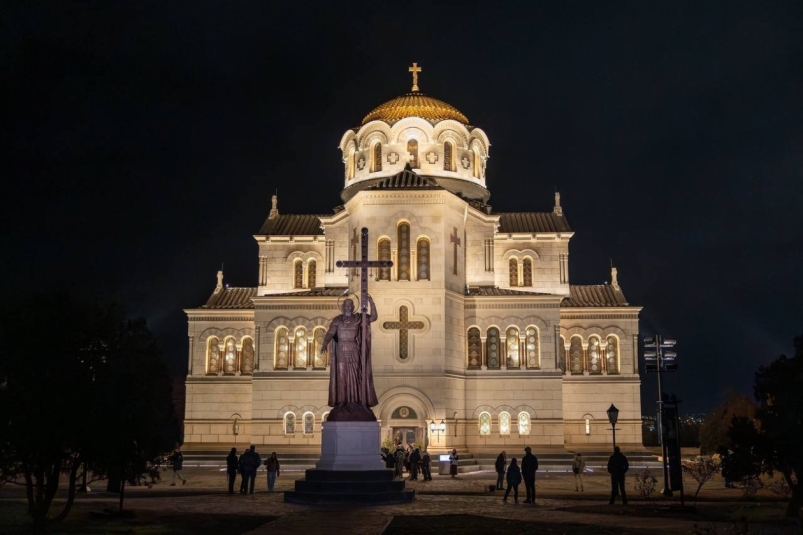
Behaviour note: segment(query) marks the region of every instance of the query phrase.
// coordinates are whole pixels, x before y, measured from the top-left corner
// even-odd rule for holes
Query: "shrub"
[[[634,488],[643,498],[648,499],[655,490],[657,484],[657,480],[653,475],[649,468],[646,468],[635,475],[635,483]]]

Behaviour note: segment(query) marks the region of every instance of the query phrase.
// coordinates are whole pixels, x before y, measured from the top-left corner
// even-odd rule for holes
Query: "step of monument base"
[[[356,492],[346,493],[332,493],[289,491],[284,492],[284,501],[288,503],[303,504],[344,504],[342,503],[373,505],[410,503],[414,501],[415,497],[415,489],[392,492],[374,492],[360,493]]]
[[[295,481],[295,490],[284,492],[284,501],[289,503],[310,504],[342,503],[363,504],[387,504],[408,503],[413,501],[415,496],[414,490],[405,490],[405,481],[393,479],[393,470],[376,470],[342,471],[312,469],[306,471],[306,479]]]

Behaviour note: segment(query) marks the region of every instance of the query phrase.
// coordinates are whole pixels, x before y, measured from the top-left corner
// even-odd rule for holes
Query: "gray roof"
[[[272,294],[266,294],[261,297],[331,297],[342,296],[347,288],[345,287],[332,287],[326,288],[321,287],[295,292]]]
[[[513,212],[511,213],[496,213],[492,215],[500,215],[499,226],[499,233],[527,233],[550,232],[571,232],[566,216],[560,216],[552,212]]]
[[[257,235],[298,236],[318,236],[323,235],[320,218],[322,216],[311,214],[289,214],[285,215],[279,214],[272,218],[267,218]]]
[[[467,295],[472,297],[479,296],[538,296],[553,295],[549,294],[529,291],[525,291],[501,288],[490,286],[483,286],[479,287],[469,287]]]
[[[615,307],[630,306],[620,288],[616,289],[611,285],[603,284],[605,285],[570,285],[570,297],[564,299],[560,307],[567,308],[604,307]]]
[[[230,288],[225,288],[218,293],[213,293],[201,308],[204,309],[253,309],[253,304],[251,299],[257,295],[257,288],[237,287]]]
[[[411,170],[406,169],[396,174],[382,179],[368,187],[369,190],[382,189],[443,189],[432,178],[421,176]]]

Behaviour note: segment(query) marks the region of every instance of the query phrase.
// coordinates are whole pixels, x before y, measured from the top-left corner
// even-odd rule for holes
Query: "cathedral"
[[[628,303],[612,267],[609,284],[571,285],[568,248],[573,234],[557,192],[551,210],[539,212],[494,212],[485,175],[491,146],[487,135],[455,107],[420,92],[417,82],[420,67],[413,63],[413,90],[375,108],[340,139],[343,167],[342,203],[327,214],[284,214],[275,195],[265,222],[254,236],[258,246],[257,287],[228,287],[221,271],[207,303],[187,310],[189,350],[184,438],[188,449],[217,449],[255,443],[260,451],[319,453],[322,424],[328,416],[329,360],[323,342],[327,326],[348,297],[359,306],[360,270],[337,267],[336,261],[360,259],[360,228],[369,229],[368,255],[371,260],[390,260],[394,265],[369,270],[368,289],[377,306],[378,320],[372,324],[373,377],[379,403],[373,409],[380,424],[382,442],[417,442],[435,453],[453,449],[481,454],[520,450],[527,444],[538,450],[608,449],[612,438],[606,411],[612,403],[618,408],[617,445],[641,445],[640,382],[637,357],[639,307]]]

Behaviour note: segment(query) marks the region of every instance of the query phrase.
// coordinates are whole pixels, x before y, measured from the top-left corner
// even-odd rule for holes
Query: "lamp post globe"
[[[618,420],[619,410],[612,403],[610,407],[606,412],[608,416],[609,421],[612,427],[612,439],[614,450],[616,447],[616,440],[615,438],[616,424]]]

